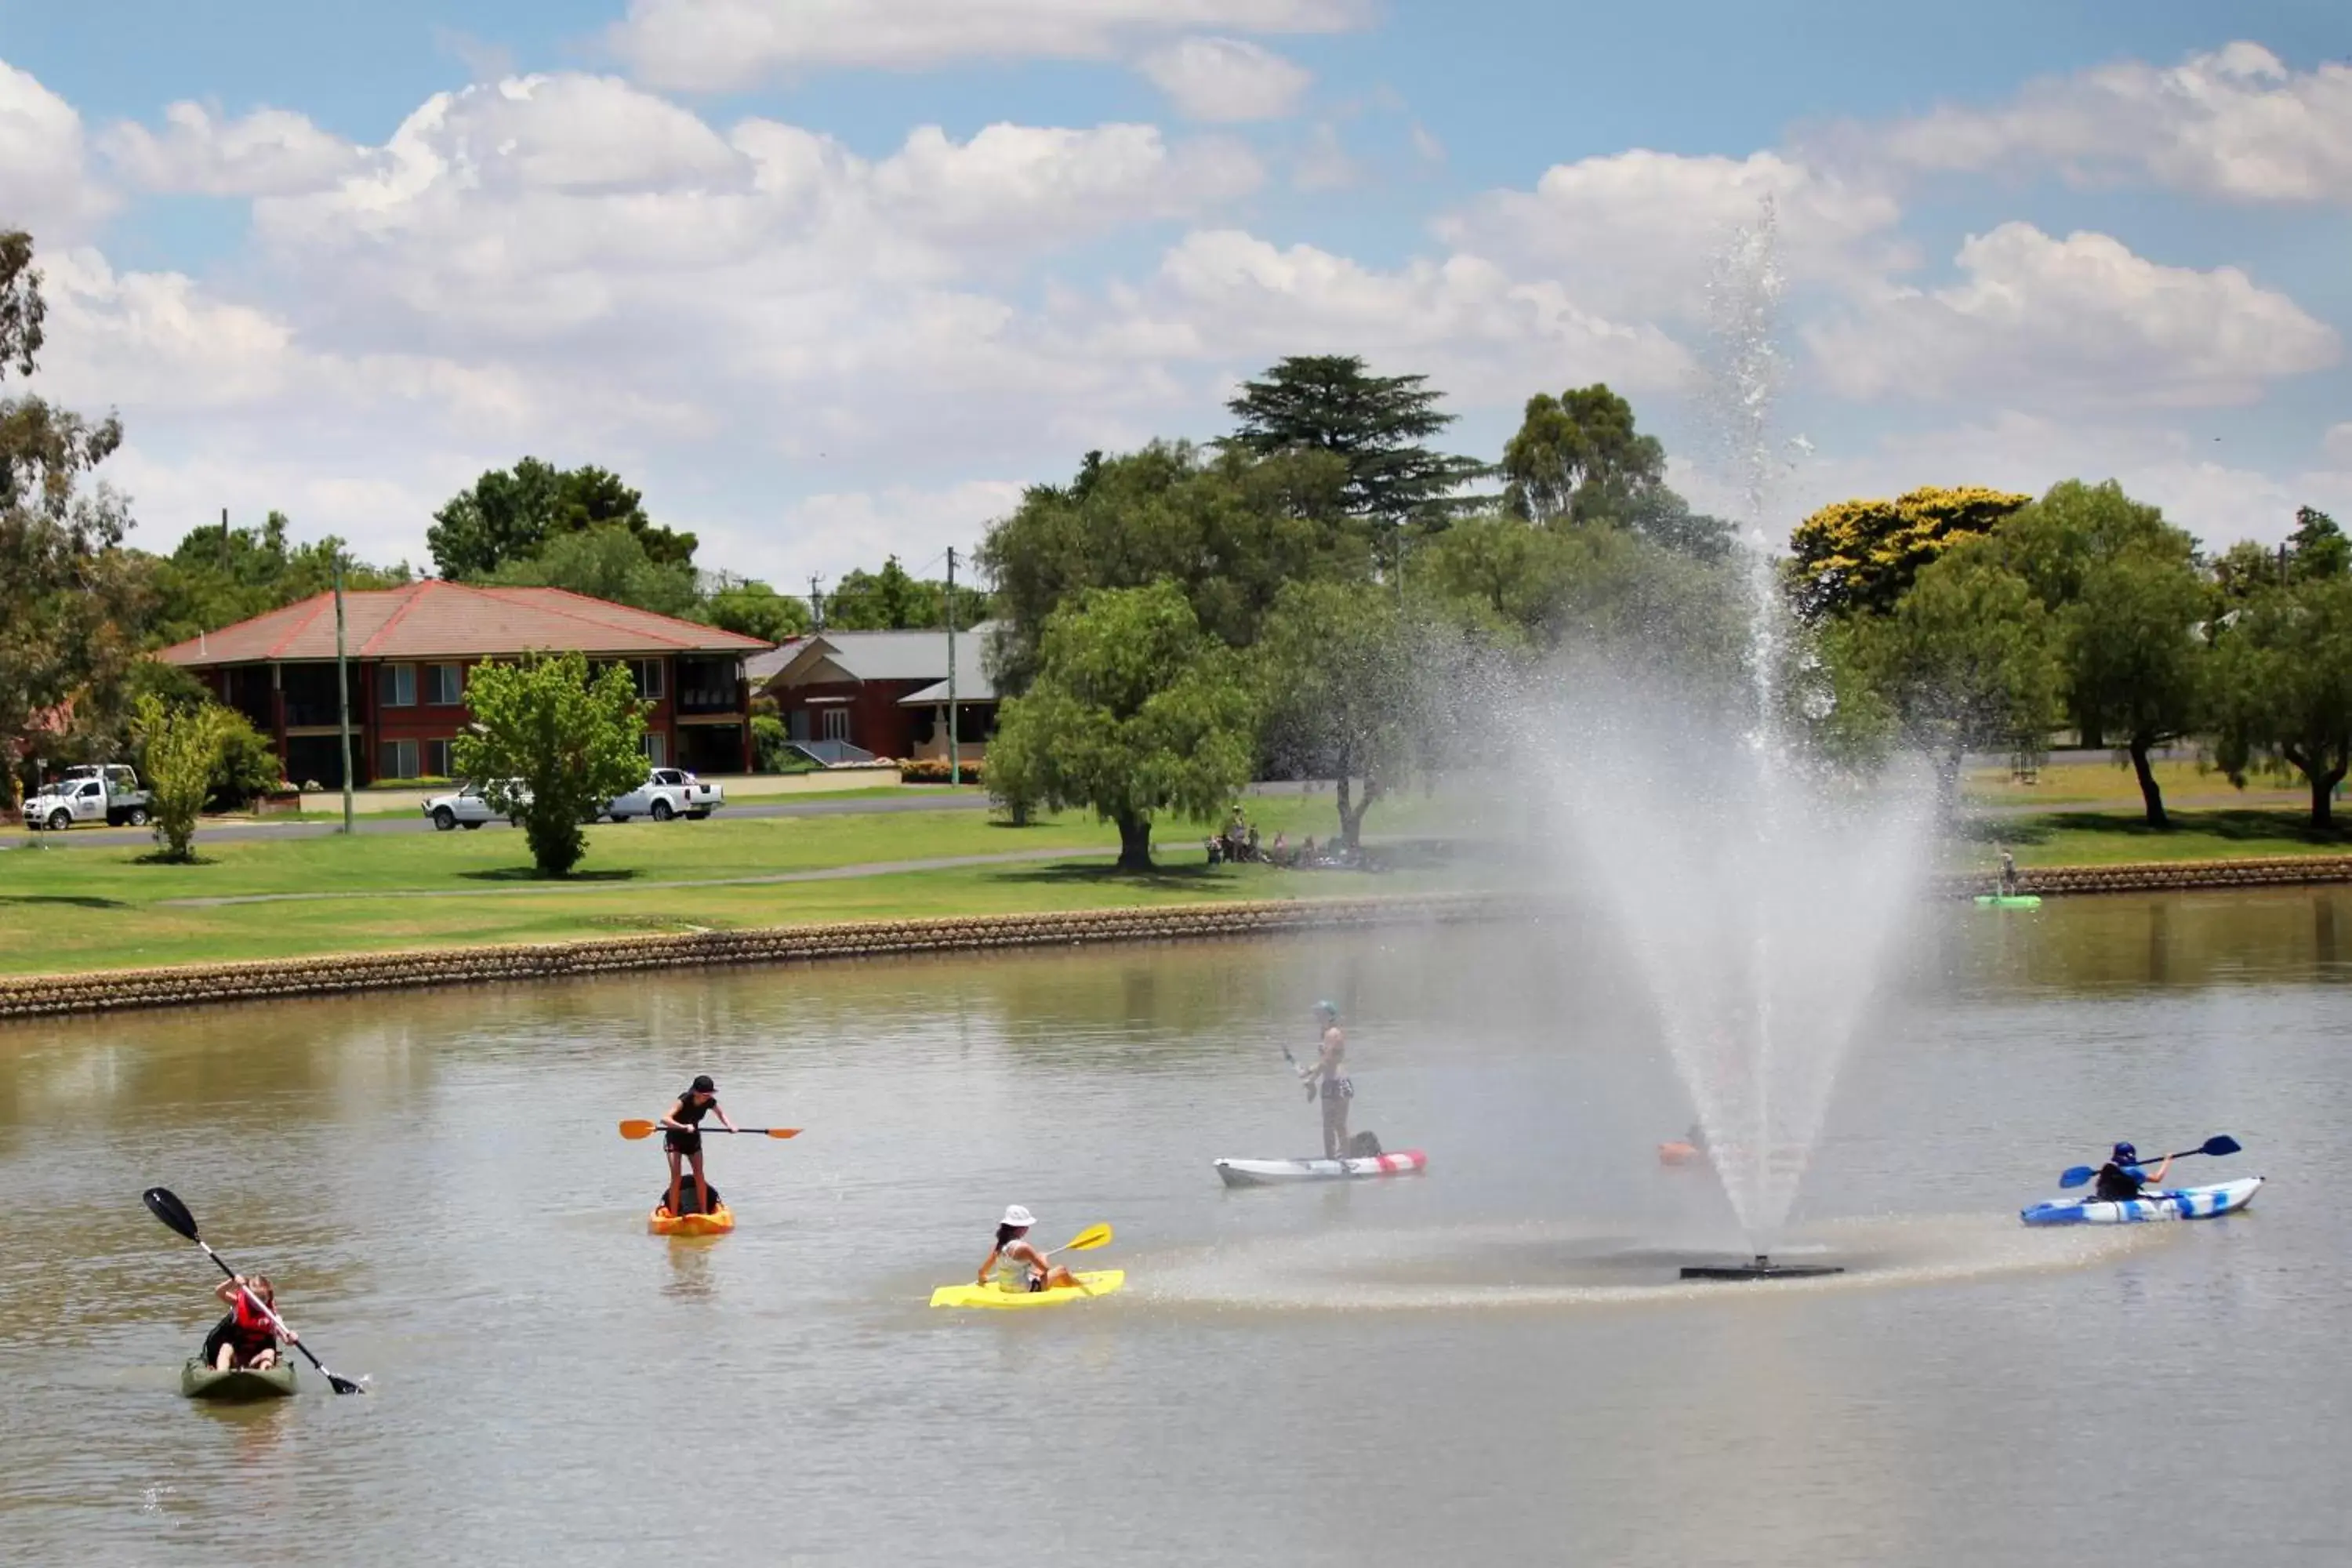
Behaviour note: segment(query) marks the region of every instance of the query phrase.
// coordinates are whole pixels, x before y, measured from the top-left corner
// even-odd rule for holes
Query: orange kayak
[[[657,1206],[649,1215],[649,1229],[653,1234],[676,1237],[707,1237],[725,1234],[734,1229],[734,1221],[730,1208],[722,1201],[709,1214],[672,1215],[666,1205]]]

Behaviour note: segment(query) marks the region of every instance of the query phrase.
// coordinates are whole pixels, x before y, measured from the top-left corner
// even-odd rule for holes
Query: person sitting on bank
[[[730,1133],[736,1131],[715,1098],[715,1081],[705,1074],[698,1077],[658,1123],[665,1131],[664,1145],[670,1174],[668,1211],[671,1215],[710,1212],[703,1201],[709,1189],[704,1165],[699,1123],[705,1115],[715,1113],[721,1126]],[[691,1164],[697,1206],[690,1211],[680,1208],[682,1163]]]
[[[978,1271],[977,1284],[1013,1293],[1034,1293],[1052,1289],[1075,1288],[1077,1282],[1067,1267],[1053,1265],[1025,1239],[1035,1221],[1024,1205],[1010,1205],[996,1231],[992,1248]]]
[[[2135,1146],[2128,1142],[2117,1142],[2113,1148],[2109,1161],[2099,1168],[2095,1179],[2095,1200],[2105,1202],[2124,1202],[2141,1197],[2145,1187],[2160,1184],[2170,1164],[2168,1157],[2151,1174],[2139,1168]]]
[[[1286,846],[1286,837],[1284,831],[1278,829],[1268,852],[1269,862],[1278,866],[1286,866],[1290,864],[1291,853]]]
[[[274,1287],[267,1276],[236,1276],[224,1281],[214,1289],[216,1298],[231,1308],[206,1342],[206,1358],[217,1371],[246,1369],[263,1371],[273,1369],[280,1361],[280,1337],[287,1342],[299,1342],[299,1335],[274,1316]]]

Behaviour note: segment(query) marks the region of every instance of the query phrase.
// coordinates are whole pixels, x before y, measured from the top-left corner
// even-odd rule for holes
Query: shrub
[[[949,763],[943,758],[907,759],[898,764],[901,784],[946,784],[950,782]],[[961,760],[957,782],[969,784],[979,784],[985,782],[985,759]]]

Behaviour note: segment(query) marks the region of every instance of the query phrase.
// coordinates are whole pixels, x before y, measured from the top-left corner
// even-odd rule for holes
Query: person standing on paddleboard
[[[1053,1265],[1024,1238],[1035,1222],[1024,1206],[1015,1205],[1009,1206],[995,1234],[994,1245],[978,1272],[976,1284],[1014,1293],[1036,1293],[1051,1289],[1075,1288],[1077,1283],[1068,1268]]]
[[[696,1213],[710,1213],[709,1189],[705,1172],[699,1123],[705,1115],[715,1113],[721,1126],[731,1133],[735,1130],[716,1099],[714,1079],[705,1075],[697,1077],[658,1124],[665,1130],[665,1148],[670,1173],[668,1208],[672,1215],[681,1215],[681,1163],[690,1163],[696,1189]]]
[[[1327,1001],[1318,1003],[1314,1011],[1320,1028],[1319,1052],[1315,1064],[1299,1071],[1308,1089],[1309,1100],[1320,1099],[1325,1157],[1330,1159],[1346,1159],[1349,1143],[1349,1107],[1353,1096],[1352,1082],[1345,1071],[1346,1037],[1339,1025],[1336,1005]]]
[[[2000,865],[1999,875],[2000,893],[2005,897],[2013,897],[2018,893],[2020,875],[2013,855],[2005,846],[1997,846]]]
[[[2114,1144],[2109,1162],[2100,1167],[2096,1174],[2095,1200],[2105,1202],[2129,1201],[2142,1196],[2144,1186],[2160,1184],[2171,1163],[2168,1156],[2151,1175],[2139,1170],[2135,1146],[2127,1142]]]

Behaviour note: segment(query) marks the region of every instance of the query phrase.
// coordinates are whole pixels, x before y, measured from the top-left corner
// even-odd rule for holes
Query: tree
[[[520,817],[540,874],[557,878],[568,874],[586,852],[583,827],[610,800],[645,782],[647,770],[640,741],[646,726],[631,677],[624,666],[611,665],[592,679],[583,653],[527,655],[516,664],[483,663],[472,670],[464,697],[475,723],[454,742],[454,765],[461,775],[484,782],[494,809]]]
[[[1853,622],[1854,652],[1910,742],[1934,754],[1946,809],[1957,808],[1958,778],[1964,753],[1974,748],[2037,749],[2059,718],[2063,672],[2051,616],[2025,579],[2002,563],[1996,550],[1982,542],[1955,549],[1922,571],[1892,614]]]
[[[978,563],[997,587],[998,625],[990,653],[998,690],[1017,695],[1034,678],[1045,624],[1056,608],[1087,589],[1139,587],[1162,581],[1178,584],[1201,626],[1227,646],[1246,647],[1283,584],[1295,579],[1367,576],[1369,554],[1342,509],[1347,469],[1341,460],[1327,453],[1290,452],[1260,458],[1235,448],[1210,453],[1186,444],[1154,444],[1136,453],[1108,458],[1091,452],[1070,485],[1031,487],[1014,513],[991,526]]]
[[[2169,824],[2149,757],[2152,748],[2188,734],[2197,721],[2202,660],[2195,631],[2209,611],[2210,588],[2196,564],[2196,541],[2184,531],[2165,522],[2158,508],[2131,500],[2114,480],[2094,486],[2068,479],[2004,520],[1995,531],[2003,553],[2056,618],[2068,707],[2086,744],[2117,737],[2132,760],[2148,825],[2162,829]]]
[[[610,524],[551,537],[536,555],[506,562],[484,580],[498,585],[553,587],[684,619],[703,607],[698,582],[691,567],[650,558],[639,535],[622,526]]]
[[[2296,510],[2296,528],[2291,532],[2285,546],[2291,581],[2313,581],[2341,576],[2352,570],[2352,543],[2328,514],[2308,506]]]
[[[134,659],[143,594],[118,546],[131,524],[126,500],[103,483],[86,489],[82,482],[121,445],[122,428],[112,416],[95,423],[35,396],[0,396],[0,758],[14,762],[77,694],[113,689]],[[0,232],[0,383],[10,370],[30,375],[43,342],[44,310],[31,239],[21,233]],[[8,806],[19,805],[17,773],[8,766]]]
[[[1219,816],[1250,776],[1255,712],[1235,655],[1203,632],[1181,587],[1164,581],[1147,587],[1088,591],[1054,613],[1044,630],[1037,677],[1027,692],[1004,703],[987,772],[992,792],[1017,807],[1034,802],[1056,809],[1085,805],[1119,829],[1121,869],[1144,872],[1151,868],[1150,834],[1155,813],[1170,810],[1198,819]]]
[[[152,694],[139,699],[136,732],[142,754],[155,837],[161,847],[158,859],[184,864],[194,860],[192,843],[199,815],[211,795],[229,732],[230,711],[217,704],[204,703],[192,708],[174,708]]]
[[[1393,595],[1371,584],[1327,582],[1291,584],[1276,600],[1258,647],[1266,755],[1296,776],[1335,779],[1341,835],[1349,848],[1359,848],[1361,819],[1375,803],[1408,782],[1423,748],[1429,716],[1422,710],[1423,673],[1437,642],[1409,616]],[[1353,780],[1361,777],[1361,797],[1352,795]]]
[[[566,471],[535,458],[525,457],[509,470],[489,470],[437,510],[426,541],[443,577],[453,580],[486,578],[509,563],[537,556],[551,540],[605,527],[620,527],[635,536],[649,561],[667,567],[689,565],[698,542],[694,535],[654,525],[643,510],[640,494],[609,471],[592,466]]]
[[[1549,524],[1612,522],[1638,531],[1666,547],[1703,558],[1719,558],[1731,549],[1735,530],[1723,520],[1695,512],[1665,482],[1666,452],[1656,437],[1639,434],[1632,405],[1602,383],[1559,395],[1538,394],[1526,404],[1521,426],[1507,444],[1500,470],[1507,481],[1505,510],[1524,520]]]
[[[338,558],[342,559],[344,586],[350,590],[395,587],[411,580],[409,566],[380,567],[348,560],[344,541],[331,535],[309,544],[289,543],[290,522],[283,513],[272,510],[260,527],[201,527],[189,532],[170,555],[149,564],[149,582],[156,599],[148,622],[150,639],[158,644],[179,642],[331,589]]]
[[[719,574],[702,606],[701,617],[721,628],[774,644],[806,633],[813,626],[809,606],[797,596],[780,594],[766,583]]]
[[[1951,489],[1923,487],[1895,499],[1849,500],[1823,508],[1801,522],[1791,535],[1789,576],[1791,599],[1800,615],[1808,619],[1893,608],[1922,569],[1964,539],[1985,534],[2032,498],[1979,488]]]
[[[2211,674],[2216,759],[2235,784],[2242,786],[2257,764],[2301,773],[2310,788],[2310,826],[2317,832],[2332,827],[2332,794],[2352,766],[2352,579],[2339,564],[2330,575],[2314,574],[2260,593],[2230,625],[2212,635]]]
[[[1240,425],[1226,445],[1262,457],[1294,451],[1328,453],[1345,466],[1341,500],[1347,514],[1384,532],[1412,522],[1439,527],[1465,507],[1454,492],[1486,474],[1487,467],[1470,458],[1439,454],[1422,444],[1454,422],[1454,416],[1438,411],[1443,394],[1426,388],[1426,375],[1371,376],[1360,356],[1287,356],[1256,380],[1245,382],[1227,406]]]
[[[913,579],[893,554],[877,574],[856,569],[844,575],[825,600],[824,619],[827,629],[856,630],[943,629],[948,624],[949,593],[943,581]],[[957,627],[966,630],[989,616],[989,599],[985,592],[960,583],[953,591]]]

